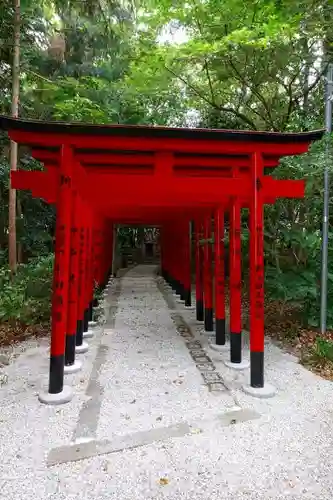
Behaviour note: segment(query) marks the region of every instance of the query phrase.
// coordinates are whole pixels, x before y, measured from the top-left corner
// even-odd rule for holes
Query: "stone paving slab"
[[[269,342],[266,346],[266,379],[278,388],[277,396],[269,400],[256,400],[242,392],[241,386],[248,381],[249,371],[235,372],[223,364],[229,353],[220,354],[210,349],[207,335],[203,335],[202,326],[195,321],[195,311],[186,309],[180,302],[168,307],[173,300],[171,292],[167,297],[162,294],[152,266],[138,266],[113,283],[104,305],[108,316],[104,329],[98,328],[94,339],[89,340],[90,350],[80,358],[85,361],[82,372],[65,378],[76,392],[73,401],[61,407],[46,407],[38,402],[36,395],[48,380],[48,338],[28,342],[6,350],[11,356],[11,363],[0,370],[7,380],[0,388],[0,498],[34,500],[48,499],[65,500],[173,500],[309,499],[331,500],[333,493],[333,475],[332,442],[333,414],[332,383],[321,379],[300,366],[295,358],[281,351]],[[200,370],[210,364],[198,362],[203,350],[223,381],[224,391],[211,391]],[[191,335],[184,324],[190,327]]]

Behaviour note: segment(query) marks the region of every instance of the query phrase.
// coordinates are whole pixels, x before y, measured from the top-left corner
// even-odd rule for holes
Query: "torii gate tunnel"
[[[56,206],[56,233],[52,312],[49,389],[39,396],[40,401],[49,404],[70,401],[72,390],[64,384],[64,374],[80,369],[80,364],[74,357],[88,348],[83,338],[90,335],[88,328],[92,315],[95,284],[104,287],[109,279],[112,267],[114,230],[116,224],[147,224],[159,227],[161,235],[161,274],[185,302],[186,307],[191,305],[191,226],[195,233],[196,315],[198,321],[204,321],[206,331],[213,331],[215,322],[216,341],[214,347],[218,350],[226,349],[225,272],[225,215],[228,214],[229,230],[230,359],[228,366],[242,369],[248,365],[242,359],[241,284],[241,209],[248,208],[250,240],[250,384],[247,392],[261,396],[269,393],[269,384],[264,384],[264,273],[263,218],[264,204],[273,204],[279,197],[300,198],[304,196],[304,180],[276,180],[270,175],[283,156],[304,154],[312,142],[321,138],[324,131],[301,133],[280,133],[113,125],[103,126],[22,120],[0,116],[0,128],[7,131],[11,140],[30,147],[32,156],[44,164],[44,170],[12,172],[12,188],[30,190],[32,195]],[[214,267],[212,263],[212,221],[214,221]]]

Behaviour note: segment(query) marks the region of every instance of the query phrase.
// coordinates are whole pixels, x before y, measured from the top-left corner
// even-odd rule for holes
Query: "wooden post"
[[[183,278],[184,296],[185,306],[190,308],[191,304],[191,299],[192,277],[192,272],[191,259],[192,247],[191,222],[186,220],[184,224],[184,228],[183,239],[184,243],[183,256],[184,261],[183,264],[183,272],[184,280]]]
[[[78,311],[78,315],[76,339],[76,353],[85,353],[88,349],[88,344],[83,341],[84,325],[84,314],[86,303],[86,268],[87,242],[87,212],[85,204],[81,199],[80,208],[81,215],[80,219],[79,242],[79,290]]]
[[[84,314],[84,327],[83,338],[87,339],[93,337],[94,335],[93,331],[89,327],[89,323],[92,319],[92,303],[94,291],[94,286],[93,265],[94,261],[93,240],[93,215],[90,209],[87,215],[87,245],[86,268],[86,306]]]
[[[70,256],[70,276],[69,281],[68,304],[67,332],[66,337],[65,364],[65,373],[74,373],[80,370],[82,366],[80,362],[75,360],[76,333],[77,325],[78,297],[78,284],[79,262],[79,221],[78,196],[76,192],[73,192],[72,203],[72,222],[71,233]]]
[[[175,290],[176,294],[183,298],[183,285],[181,281],[182,269],[182,249],[181,232],[181,228],[179,228],[179,222],[173,226],[172,234],[173,246],[171,247],[173,268],[173,274]]]
[[[61,152],[58,181],[57,204],[55,255],[53,284],[52,307],[52,318],[51,341],[49,385],[48,393],[39,395],[39,400],[44,403],[49,404],[58,404],[70,401],[72,397],[72,392],[70,388],[64,386],[65,345],[66,339],[68,304],[69,276],[71,233],[72,195],[72,178],[73,156],[72,148],[68,145],[62,145]]]
[[[221,207],[215,211],[215,230],[214,234],[215,238],[214,240],[215,258],[215,321],[216,345],[225,345],[226,340],[225,329],[225,271],[224,248],[224,209]]]
[[[204,325],[206,331],[214,331],[213,322],[213,307],[212,284],[212,248],[211,243],[207,240],[211,240],[211,215],[205,217],[204,222],[204,239],[206,240],[204,245],[204,266],[203,275],[204,283]]]
[[[239,200],[235,198],[231,201],[230,220],[230,304],[230,363],[241,363],[242,359],[242,329],[241,306],[241,240],[240,236],[241,226],[241,209]]]
[[[264,388],[264,264],[263,241],[263,202],[261,190],[262,186],[263,168],[263,162],[262,155],[257,152],[253,154],[252,174],[253,186],[253,194],[250,209],[250,340],[251,382],[251,387],[260,388]]]
[[[196,278],[196,318],[199,322],[204,320],[204,307],[203,284],[203,248],[200,244],[200,240],[203,239],[202,226],[201,222],[198,220],[196,220],[195,225],[195,246]]]
[[[85,271],[85,297],[84,312],[83,331],[83,335],[84,339],[87,336],[89,320],[89,308],[91,299],[92,269],[91,265],[92,261],[92,217],[91,210],[86,209],[86,248]]]

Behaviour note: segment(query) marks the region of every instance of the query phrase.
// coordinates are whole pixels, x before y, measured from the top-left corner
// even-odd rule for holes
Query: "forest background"
[[[98,123],[138,124],[283,131],[305,131],[324,127],[324,86],[328,63],[333,62],[333,0],[303,0],[297,3],[286,0],[177,0],[145,0],[138,2],[115,0],[0,0],[0,113],[44,120],[80,121]],[[265,209],[266,318],[269,333],[316,359],[316,367],[325,357],[325,371],[333,355],[333,347],[327,339],[318,339],[320,262],[321,258],[321,227],[323,203],[323,173],[326,165],[325,138],[302,157],[284,159],[274,173],[274,177],[307,179],[305,200],[281,200]],[[9,188],[10,168],[38,168],[23,147],[13,156],[6,134],[0,134],[0,344],[48,330],[50,311],[50,298],[53,257],[54,209],[22,190],[14,200]],[[329,222],[328,326],[333,329],[333,210]],[[244,210],[242,240],[244,248],[243,275],[246,284],[248,264],[247,253],[248,237],[247,218]],[[120,244],[129,238],[125,230],[120,235]]]

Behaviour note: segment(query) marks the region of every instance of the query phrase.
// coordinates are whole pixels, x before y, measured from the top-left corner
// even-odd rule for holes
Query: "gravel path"
[[[195,312],[176,302],[160,281],[155,278],[153,266],[138,266],[113,283],[106,304],[107,321],[103,328],[98,328],[94,339],[89,340],[90,351],[82,356],[84,367],[80,373],[67,376],[67,383],[75,389],[75,396],[71,403],[60,407],[49,407],[39,404],[36,395],[48,377],[48,343],[46,339],[26,342],[5,352],[10,356],[10,364],[0,369],[0,498],[22,500],[62,499],[71,500],[168,500],[311,499],[330,500],[333,494],[333,463],[332,452],[333,418],[332,383],[319,378],[298,364],[296,358],[284,353],[269,342],[266,346],[266,378],[279,389],[277,395],[269,400],[256,400],[242,392],[241,387],[248,377],[248,372],[236,372],[224,366],[223,359],[228,358],[209,349],[206,336],[194,320]]]

